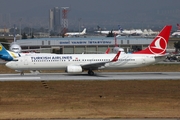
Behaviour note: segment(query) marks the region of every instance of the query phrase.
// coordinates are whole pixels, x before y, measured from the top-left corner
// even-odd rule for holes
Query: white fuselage
[[[7,51],[11,57],[15,58],[13,59],[18,59],[19,57],[30,56],[34,56],[42,54],[40,55],[47,55],[45,54],[49,55],[49,53],[36,53],[32,52],[26,53],[17,53],[9,51]]]
[[[86,28],[81,32],[69,32],[65,33],[65,36],[79,36],[87,34],[86,33]]]
[[[76,32],[78,33],[67,33],[64,35],[68,36],[72,36],[81,35],[85,35],[81,33]]]
[[[120,54],[118,61],[114,62],[110,62],[114,57],[117,54],[70,54],[66,55],[48,54],[41,55],[40,53],[40,55],[28,56],[18,58],[18,61],[12,61],[7,63],[6,66],[12,69],[19,70],[66,70],[67,68],[67,66],[81,66],[96,63],[108,62],[103,66],[97,68],[99,69],[122,69],[138,67],[149,65],[164,60],[165,57],[157,58],[156,59],[155,55],[145,54]]]
[[[180,31],[177,31],[173,33],[172,32],[172,36],[180,36]]]

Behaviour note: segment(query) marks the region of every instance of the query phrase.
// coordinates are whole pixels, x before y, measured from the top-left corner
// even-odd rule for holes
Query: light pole
[[[20,40],[21,38],[21,24],[22,18],[20,18],[19,22],[20,20],[20,34],[19,32],[20,36]]]
[[[80,26],[81,18],[78,19],[79,23],[79,34],[80,32]]]

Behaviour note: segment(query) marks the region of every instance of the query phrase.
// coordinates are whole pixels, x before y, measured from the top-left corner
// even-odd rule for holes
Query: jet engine
[[[81,66],[67,66],[66,72],[69,73],[78,73],[83,71]]]
[[[12,43],[10,46],[10,51],[12,51],[16,53],[20,53],[21,52],[21,48],[20,45],[16,44],[17,43]]]

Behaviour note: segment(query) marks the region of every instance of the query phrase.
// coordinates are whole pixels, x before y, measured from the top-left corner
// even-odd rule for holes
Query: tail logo
[[[149,50],[154,54],[162,54],[166,51],[167,43],[165,39],[161,36],[157,36],[155,41],[156,42],[152,43],[153,44],[149,46]]]

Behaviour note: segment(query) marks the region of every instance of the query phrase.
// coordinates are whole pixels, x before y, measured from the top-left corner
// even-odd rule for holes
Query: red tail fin
[[[110,48],[108,48],[105,52],[105,54],[109,54],[110,50]]]
[[[168,25],[164,27],[161,31],[155,38],[152,42],[146,49],[133,53],[134,54],[165,54],[167,46],[169,39],[170,34],[172,26]]]

